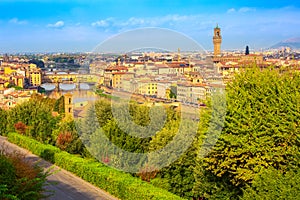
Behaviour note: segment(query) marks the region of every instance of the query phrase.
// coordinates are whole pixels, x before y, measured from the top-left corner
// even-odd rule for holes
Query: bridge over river
[[[50,72],[43,74],[43,84],[40,86],[43,87],[46,91],[59,90],[66,90],[64,91],[71,90],[79,89],[82,90],[88,90],[93,88],[99,81],[101,77],[100,75],[94,74],[83,74],[72,72]]]
[[[60,83],[65,81],[78,82],[83,82],[96,83],[100,80],[101,76],[102,75],[96,74],[83,74],[72,72],[50,72],[43,74],[43,83],[55,83],[59,82]]]
[[[44,83],[40,86],[46,90],[44,91],[51,91],[56,90],[63,91],[80,90],[92,90],[94,88],[95,84],[96,83]]]

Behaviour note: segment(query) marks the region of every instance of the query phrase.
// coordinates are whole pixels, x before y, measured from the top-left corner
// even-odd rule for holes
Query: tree
[[[57,124],[57,128],[52,132],[52,138],[53,144],[54,144],[63,150],[67,151],[68,153],[75,154],[80,154],[80,155],[89,157],[90,156],[88,152],[86,150],[83,143],[82,142],[80,136],[80,131],[79,124],[72,119],[72,120],[67,119],[63,119]]]
[[[300,170],[293,171],[291,170],[285,173],[279,171],[271,167],[264,170],[260,175],[256,176],[251,186],[249,184],[243,192],[242,200],[253,200],[251,199],[266,200],[264,199],[270,200],[274,199],[281,200],[291,200],[298,199],[300,195],[300,184],[299,186],[300,178]]]
[[[95,107],[96,113],[99,123],[100,127],[101,127],[105,126],[108,121],[112,119],[113,115],[112,117],[111,104],[108,100],[104,99],[101,99],[95,103]]]
[[[65,112],[65,107],[64,100],[64,96],[61,96],[60,98],[55,101],[54,108],[53,110],[59,113],[60,114],[66,113]]]
[[[44,62],[42,60],[38,60],[35,59],[31,60],[28,62],[31,63],[36,64],[38,68],[44,68],[45,66],[44,67]]]
[[[257,68],[247,70],[243,73],[237,74],[232,83],[227,86],[227,110],[224,127],[221,135],[217,143],[214,148],[204,160],[204,164],[207,170],[219,177],[228,178],[232,184],[240,188],[252,183],[253,179],[265,169],[271,167],[282,172],[286,172],[299,167],[300,157],[300,136],[300,108],[299,104],[300,92],[300,76],[295,73],[280,74],[278,70],[270,69],[261,70]]]
[[[4,110],[0,108],[0,123],[1,121],[0,126],[0,135],[5,135],[7,134],[6,129],[8,121],[7,120],[7,111]]]
[[[56,117],[52,116],[53,104],[52,100],[46,98],[42,98],[35,96],[27,102],[20,104],[13,108],[8,111],[7,122],[8,122],[7,129],[8,133],[10,131],[12,132],[16,130],[14,125],[20,121],[26,125],[27,129],[26,134],[36,139],[41,142],[46,143],[52,143],[52,131],[56,128],[57,124],[61,117]]]
[[[165,161],[169,160],[170,164],[160,169],[156,178],[152,180],[158,185],[157,181],[160,181],[162,186],[169,190],[169,191],[182,197],[189,198],[193,197],[192,189],[195,179],[194,181],[193,169],[196,163],[196,159],[197,155],[196,146],[197,135],[193,135],[194,133],[189,129],[195,125],[195,123],[189,120],[184,120],[182,121],[175,117],[172,119],[169,118],[174,114],[172,112],[168,112],[168,118],[164,128],[160,131],[154,136],[150,143],[149,149],[150,151],[161,150],[161,153],[159,157],[153,156],[149,156],[148,161],[151,166],[162,166],[166,164]],[[172,140],[176,140],[176,146],[171,150],[172,154],[163,148],[168,145]],[[191,146],[186,146],[188,142]]]
[[[249,55],[249,46],[246,46],[245,55]]]

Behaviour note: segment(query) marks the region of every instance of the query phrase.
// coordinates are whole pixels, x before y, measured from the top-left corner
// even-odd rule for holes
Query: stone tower
[[[221,34],[221,30],[218,26],[218,24],[214,29],[213,43],[214,45],[214,57],[220,56],[221,54],[221,45],[222,39]]]
[[[65,113],[65,117],[68,118],[73,118],[73,97],[71,93],[67,93],[64,95],[64,99]]]

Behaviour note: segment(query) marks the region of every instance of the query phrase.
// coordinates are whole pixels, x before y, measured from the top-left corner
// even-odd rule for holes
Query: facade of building
[[[35,86],[40,86],[42,83],[42,74],[40,69],[35,69],[31,71],[29,71],[29,81],[30,85]]]
[[[170,97],[170,88],[172,83],[168,81],[161,81],[157,83],[157,96],[158,98],[162,98],[169,99]]]
[[[139,94],[152,96],[156,96],[157,94],[157,83],[156,81],[146,80],[142,80],[138,82],[138,88]]]
[[[184,102],[194,103],[196,104],[200,102],[201,100],[205,100],[207,96],[207,85],[203,84],[199,84],[183,83],[179,83],[177,86],[177,100]]]
[[[64,99],[65,113],[65,117],[68,118],[73,118],[74,114],[73,107],[73,97],[71,93],[68,93],[64,95]]]
[[[222,44],[221,30],[218,26],[218,24],[214,29],[213,43],[214,45],[214,57],[218,57],[221,56],[221,42]]]

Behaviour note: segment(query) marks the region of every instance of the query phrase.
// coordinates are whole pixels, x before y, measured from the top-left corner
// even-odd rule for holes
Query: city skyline
[[[45,0],[2,0],[0,4],[2,10],[0,14],[0,53],[35,52],[81,52],[92,51],[98,44],[115,35],[129,30],[150,27],[155,27],[173,30],[192,38],[207,50],[213,50],[212,42],[213,30],[217,23],[221,26],[223,36],[222,49],[244,49],[247,44],[251,50],[256,49],[267,48],[283,40],[300,37],[300,31],[298,27],[300,23],[297,19],[300,17],[300,2],[287,3],[283,1],[277,0],[271,3],[256,1],[247,2],[231,1],[197,1],[193,0],[187,1],[123,1],[93,0],[88,2],[81,0],[70,1],[64,0],[59,1]]]

